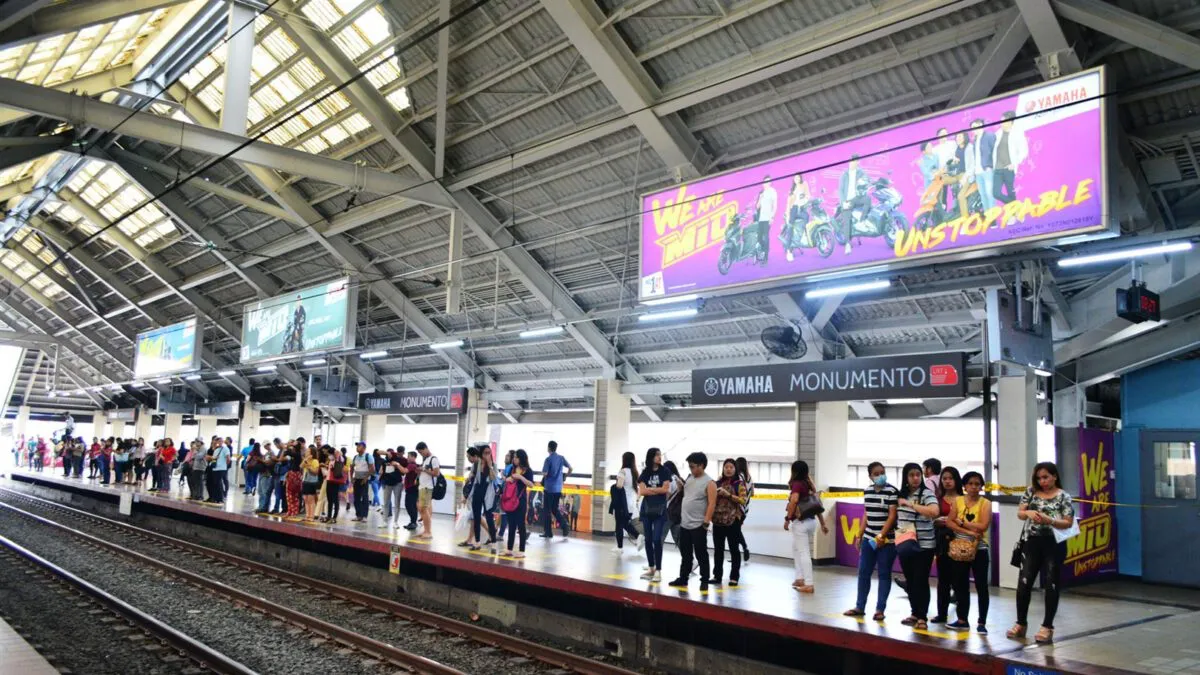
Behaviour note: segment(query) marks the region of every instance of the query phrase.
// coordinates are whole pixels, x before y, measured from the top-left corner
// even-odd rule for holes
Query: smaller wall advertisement
[[[1095,429],[1081,429],[1079,437],[1079,483],[1074,491],[1076,516],[1079,520],[1080,534],[1068,540],[1063,577],[1066,584],[1096,581],[1117,574],[1116,509],[1112,506],[1116,501],[1114,433]]]
[[[138,334],[135,341],[135,350],[134,373],[136,378],[146,378],[194,371],[199,369],[200,363],[198,358],[200,334],[197,329],[197,319],[194,317],[185,321]]]
[[[354,317],[356,310],[356,294],[348,277],[336,280],[246,305],[243,314],[241,362],[250,362],[290,355],[352,348],[355,344]]]

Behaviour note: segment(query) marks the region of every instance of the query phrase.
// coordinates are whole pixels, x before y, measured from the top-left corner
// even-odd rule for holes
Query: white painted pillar
[[[118,439],[125,438],[125,422],[120,420],[111,421],[111,430],[110,435]]]
[[[182,447],[193,439],[182,439],[182,429],[183,415],[179,413],[166,413],[164,421],[164,438],[169,438],[173,440],[177,448]]]
[[[621,381],[607,379],[594,381],[593,447],[592,476],[591,487],[595,490],[605,490],[609,485],[609,475],[614,474],[620,469],[622,455],[629,450],[631,411],[630,397],[621,392]],[[608,499],[604,497],[592,497],[591,522],[593,531],[611,532],[615,530],[615,521],[608,512]],[[644,454],[639,460],[639,466],[644,459]]]
[[[796,458],[808,463],[811,477],[819,490],[827,490],[830,486],[851,487],[857,486],[845,486],[847,473],[849,405],[845,402],[797,403],[796,412]],[[836,515],[835,502],[828,500],[825,504],[829,516],[828,520],[830,533],[826,536],[817,530],[814,541],[814,559],[834,558],[836,554],[836,530],[831,519]]]
[[[140,438],[144,439],[148,445],[152,445],[154,439],[150,438],[151,432],[153,412],[150,408],[140,407],[137,410],[133,433],[135,439]]]
[[[997,480],[1001,485],[1016,486],[1027,485],[1033,468],[1037,461],[1037,431],[1038,409],[1036,394],[1036,377],[1031,371],[1022,376],[999,378],[997,386]],[[994,556],[999,562],[1001,587],[1013,589],[1017,586],[1018,570],[1007,564],[1008,553],[1019,538],[1023,523],[1016,518],[1017,505],[998,505],[1000,549]]]
[[[23,436],[27,433],[28,425],[31,413],[31,406],[23,405],[17,409],[17,414],[14,423],[14,427],[13,434],[15,443],[16,438]]]
[[[223,131],[238,135],[245,135],[248,127],[248,110],[251,86],[251,61],[256,37],[254,23],[256,12],[254,8],[236,1],[231,1],[229,9],[227,53],[225,66],[224,99],[221,114],[221,127]]]
[[[108,436],[106,427],[107,423],[107,420],[104,413],[102,411],[98,412],[94,412],[92,421],[93,429],[93,436],[99,438],[107,438]],[[90,439],[85,439],[90,445]]]
[[[206,447],[210,444],[212,436],[216,434],[218,418],[209,416],[196,418],[198,426],[197,433],[197,437],[203,441]]]
[[[387,445],[387,422],[388,416],[384,414],[364,414],[361,418],[361,426],[360,437],[367,445],[368,452],[372,452],[376,449],[386,449]]]
[[[299,437],[303,437],[307,440],[311,440],[314,435],[314,409],[310,407],[296,406],[290,409],[288,439],[295,439]]]

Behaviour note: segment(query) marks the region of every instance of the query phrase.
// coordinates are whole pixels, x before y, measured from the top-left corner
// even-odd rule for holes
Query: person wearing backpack
[[[527,454],[523,449],[515,451],[513,472],[505,479],[504,491],[501,498],[501,509],[509,515],[509,525],[506,555],[520,559],[525,557],[524,551],[528,537],[526,518],[528,506],[528,489],[533,486],[531,469]],[[514,553],[514,538],[519,538],[519,550]]]
[[[616,546],[612,552],[619,556],[623,553],[624,534],[628,533],[631,540],[636,543],[638,552],[643,551],[645,539],[639,537],[637,530],[632,524],[633,515],[637,502],[637,489],[636,478],[638,474],[635,455],[631,452],[625,452],[622,457],[622,467],[617,474],[616,482],[611,490],[610,510],[616,521]]]
[[[355,512],[354,522],[365,522],[368,516],[370,495],[369,490],[369,482],[374,470],[374,464],[371,457],[366,454],[366,443],[360,440],[356,445],[356,455],[352,457],[351,466],[351,474]]]
[[[418,505],[423,530],[413,538],[432,538],[432,502],[438,498],[435,494],[435,489],[441,483],[443,496],[445,491],[444,484],[445,480],[440,471],[440,464],[437,457],[433,456],[426,443],[420,442],[415,446],[421,458],[421,466],[418,483],[419,490]]]

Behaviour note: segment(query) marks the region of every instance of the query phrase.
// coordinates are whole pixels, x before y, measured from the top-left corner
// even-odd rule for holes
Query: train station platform
[[[613,555],[611,537],[572,536],[568,542],[542,540],[534,531],[522,560],[459,548],[450,517],[435,517],[433,541],[411,541],[409,531],[379,528],[381,517],[373,506],[368,523],[340,522],[334,525],[312,524],[253,514],[251,503],[236,489],[223,507],[184,500],[175,484],[168,496],[126,486],[102,486],[93,481],[17,472],[14,481],[115,503],[123,492],[134,492],[133,510],[309,548],[386,568],[395,545],[403,561],[401,572],[523,603],[540,603],[556,611],[568,613],[800,670],[830,672],[830,663],[854,664],[855,653],[898,666],[890,672],[905,672],[905,666],[924,666],[923,672],[1014,673],[1200,673],[1200,651],[1194,640],[1200,628],[1200,591],[1150,586],[1122,580],[1064,591],[1056,623],[1056,644],[1043,646],[1004,637],[1015,616],[1014,592],[993,587],[987,635],[952,631],[938,625],[919,631],[899,623],[909,612],[905,594],[894,585],[885,622],[843,617],[842,612],[852,606],[857,582],[851,569],[818,565],[813,595],[792,591],[792,561],[755,556],[743,568],[739,587],[713,587],[701,594],[695,577],[687,590],[639,579],[645,560],[627,543],[624,557]],[[664,558],[664,583],[679,566],[679,554],[670,543]],[[1035,594],[1030,612],[1032,636],[1042,612],[1040,594]]]
[[[0,661],[0,675],[57,675],[60,671],[55,668],[16,631],[0,617],[0,654],[4,654]]]

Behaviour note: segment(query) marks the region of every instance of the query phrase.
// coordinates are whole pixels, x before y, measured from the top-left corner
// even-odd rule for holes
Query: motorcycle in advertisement
[[[1006,250],[1109,230],[1103,69],[1096,69],[804,152],[645,194],[642,206],[639,298],[644,300],[791,280],[872,266],[931,258],[951,259],[984,249]]]

